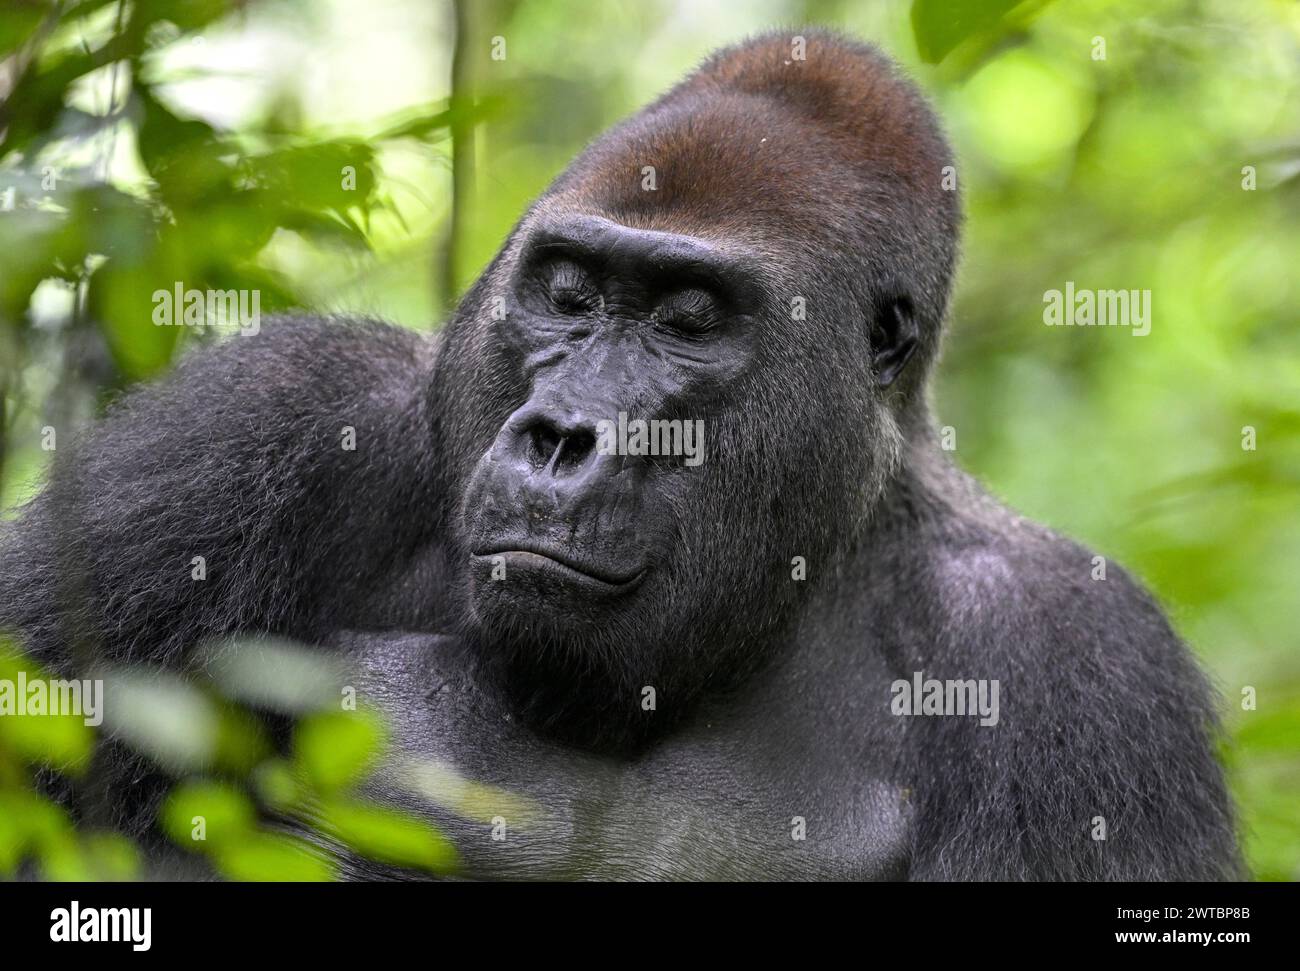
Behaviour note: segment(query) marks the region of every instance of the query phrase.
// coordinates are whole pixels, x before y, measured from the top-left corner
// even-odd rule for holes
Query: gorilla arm
[[[966,502],[961,529],[949,527],[947,539],[925,538],[929,567],[910,581],[935,614],[916,626],[921,635],[903,649],[930,678],[988,677],[1001,683],[1001,716],[995,727],[983,727],[975,718],[914,718],[907,760],[913,768],[915,819],[910,876],[921,880],[1196,880],[1241,878],[1230,799],[1213,748],[1219,733],[1213,691],[1149,594],[1113,562],[1103,579],[1094,574],[1094,553],[1040,526],[979,502]]]
[[[297,317],[268,321],[262,335],[236,339],[188,358],[161,383],[129,395],[54,464],[48,485],[0,535],[0,627],[15,631],[38,657],[59,664],[74,644],[94,645],[104,657],[168,662],[205,637],[241,631],[274,633],[305,640],[317,639],[342,626],[416,625],[432,604],[402,603],[406,591],[431,585],[392,582],[395,575],[410,581],[416,557],[432,548],[438,517],[426,393],[437,344],[410,332],[368,321],[344,323]]]

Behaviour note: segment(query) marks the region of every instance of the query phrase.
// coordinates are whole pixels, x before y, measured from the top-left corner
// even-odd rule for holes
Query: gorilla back
[[[875,50],[826,33],[806,32],[806,58],[792,57],[791,38],[773,33],[719,53],[665,96],[591,145],[528,212],[440,335],[430,340],[375,323],[290,318],[186,360],[167,381],[129,396],[56,465],[50,483],[3,538],[0,621],[19,630],[37,656],[67,666],[74,642],[110,659],[178,666],[199,640],[248,630],[286,635],[345,653],[370,700],[391,712],[401,746],[538,801],[544,820],[502,842],[485,827],[388,791],[453,834],[470,873],[545,876],[1127,879],[1229,877],[1239,872],[1230,806],[1213,752],[1214,703],[1201,674],[1149,596],[1118,570],[1092,581],[1092,553],[999,506],[950,463],[937,445],[925,394],[949,298],[960,221],[958,196],[942,187],[950,151],[925,101]],[[942,697],[909,697],[910,686],[934,682]],[[208,580],[190,579],[194,555],[206,557]],[[356,450],[339,448],[342,428],[356,429]],[[979,714],[953,702],[994,701]]]

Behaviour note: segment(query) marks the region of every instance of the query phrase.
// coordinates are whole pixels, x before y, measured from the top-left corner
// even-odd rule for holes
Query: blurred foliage
[[[130,879],[138,873],[138,854],[130,840],[109,832],[79,831],[66,811],[36,791],[34,769],[44,765],[78,779],[86,775],[94,745],[93,732],[78,715],[64,713],[57,715],[10,715],[0,716],[0,878],[15,876],[25,861],[38,860],[41,874],[50,879]],[[48,677],[39,667],[23,658],[12,644],[0,637],[0,681],[17,685],[20,671],[32,680]]]
[[[211,658],[197,678],[140,668],[94,671],[104,686],[98,710],[108,713],[101,729],[88,727],[80,714],[13,714],[0,717],[0,877],[28,874],[48,879],[134,879],[144,875],[176,877],[175,864],[161,863],[162,871],[149,871],[131,840],[81,821],[47,795],[50,779],[59,774],[92,791],[103,766],[90,758],[100,739],[126,745],[174,782],[158,814],[159,828],[175,845],[195,855],[201,868],[235,880],[329,880],[338,874],[337,853],[342,849],[370,860],[442,874],[455,871],[458,857],[451,843],[425,820],[362,795],[362,786],[388,754],[387,732],[377,714],[348,700],[355,696],[325,656],[284,643],[248,640],[207,648]],[[0,641],[0,678],[16,683],[21,669],[29,684],[52,677],[10,644]],[[291,716],[295,724],[288,745],[277,744],[276,716]],[[517,805],[518,799],[477,786],[497,808]],[[430,801],[458,808],[434,788],[409,786]],[[281,690],[241,690],[258,677],[270,677]],[[288,675],[307,672],[310,694]],[[430,763],[424,771],[452,771]]]
[[[930,90],[957,148],[967,220],[962,268],[935,402],[940,421],[956,429],[958,460],[1012,505],[1122,562],[1152,586],[1225,694],[1229,761],[1250,864],[1261,878],[1300,879],[1300,425],[1300,7],[1285,0],[880,0],[772,0],[744,5],[715,0],[480,0],[460,3],[374,0],[362,15],[345,0],[5,2],[0,22],[0,418],[0,507],[10,509],[40,485],[43,428],[75,428],[120,389],[167,366],[183,343],[208,339],[201,329],[152,327],[148,295],[179,280],[197,288],[259,288],[264,311],[291,304],[380,315],[425,328],[490,259],[522,211],[590,137],[663,91],[711,49],[776,24],[824,23],[881,43]],[[212,670],[216,692],[155,684],[188,714],[120,730],[138,741],[169,735],[161,760],[215,759],[228,778],[173,794],[174,825],[196,801],[210,801],[224,831],[256,832],[248,807],[299,806],[307,786],[321,826],[374,851],[441,867],[438,841],[394,832],[337,790],[382,745],[380,729],[313,709],[310,698],[275,695],[294,676],[244,672],[248,683]],[[1045,328],[1043,294],[1065,286],[1151,290],[1152,332],[1136,339],[1124,328]],[[34,813],[0,812],[0,827],[23,818],[20,845],[65,862],[74,857],[111,869],[126,856],[119,844],[98,848],[50,807]],[[3,724],[5,800],[32,799],[22,773],[41,747],[68,767],[84,757],[82,733],[25,742]],[[239,853],[213,850],[214,865],[230,874],[323,872],[301,848],[241,841]],[[305,717],[289,758],[258,749],[250,704]],[[438,766],[412,772],[472,808],[478,792]],[[1257,448],[1242,449],[1244,427],[1256,429]],[[1246,687],[1258,694],[1254,710],[1240,704]],[[343,167],[355,168],[356,188],[344,188]]]

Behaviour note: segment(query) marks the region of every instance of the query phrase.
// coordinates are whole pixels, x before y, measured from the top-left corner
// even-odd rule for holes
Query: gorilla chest
[[[889,750],[888,723],[837,718],[822,728],[815,712],[756,710],[708,712],[647,754],[633,760],[597,757],[537,737],[478,696],[456,673],[371,662],[362,688],[389,711],[402,755],[379,782],[385,796],[430,820],[456,844],[468,876],[532,879],[899,879],[906,875],[908,807],[903,792],[871,754]],[[861,735],[844,737],[844,724],[861,726]]]

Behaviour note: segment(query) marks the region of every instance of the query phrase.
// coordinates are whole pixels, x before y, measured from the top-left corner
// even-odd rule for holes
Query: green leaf
[[[245,839],[256,826],[257,816],[253,803],[245,793],[228,784],[211,780],[185,782],[172,789],[160,810],[160,820],[163,830],[179,846],[202,851]]]
[[[320,882],[332,880],[335,875],[333,864],[324,851],[300,839],[286,835],[262,832],[245,835],[239,842],[221,846],[213,855],[214,862],[223,875],[232,880],[255,882],[283,881],[296,882]]]
[[[113,62],[134,57],[140,52],[141,42],[138,36],[118,35],[94,50],[73,48],[55,55],[46,60],[38,59],[31,62],[8,93],[8,97],[0,106],[0,127],[4,130],[0,140],[0,159],[12,152],[29,148],[33,139],[48,135],[58,124],[71,86],[82,76]],[[22,106],[22,112],[15,110],[15,106]]]
[[[204,661],[205,669],[225,696],[242,703],[283,713],[301,713],[339,705],[339,686],[345,679],[337,664],[318,652],[287,641],[269,637],[241,637],[224,641],[213,646]]]
[[[216,738],[215,764],[222,769],[244,776],[271,754],[271,747],[263,732],[260,722],[250,712],[229,704],[222,704],[219,710]]]
[[[465,818],[487,823],[499,816],[507,820],[512,828],[529,828],[544,814],[542,808],[529,798],[494,786],[466,779],[450,765],[433,760],[402,757],[393,760],[393,776],[404,787],[432,803],[442,806]]]
[[[106,725],[113,734],[164,767],[172,770],[203,769],[213,764],[219,732],[220,714],[218,707],[205,693],[183,678],[174,675],[140,670],[114,670],[105,675],[107,694]]]
[[[303,791],[290,763],[286,760],[277,758],[265,761],[254,771],[253,784],[258,797],[266,806],[278,812],[289,813],[301,805],[303,800]]]
[[[333,792],[360,781],[381,755],[385,744],[385,732],[379,719],[366,710],[321,713],[308,716],[296,727],[294,748],[297,763],[305,778],[322,792]]]
[[[59,858],[65,857],[75,843],[75,833],[70,817],[63,809],[32,791],[0,790],[0,873],[12,873],[18,864],[27,856],[43,857],[49,855]]]
[[[318,824],[323,832],[345,844],[363,856],[374,861],[444,873],[454,870],[458,865],[458,855],[453,844],[430,823],[399,811],[362,802],[343,800],[327,800],[319,809]]]
[[[96,833],[77,838],[69,835],[48,846],[41,852],[39,862],[42,875],[47,880],[63,882],[76,881],[124,881],[136,879],[139,869],[139,854],[131,842],[120,834]]]
[[[60,846],[72,838],[73,829],[70,817],[60,808],[32,791],[0,790],[0,873],[12,874],[19,862],[31,854],[47,852]]]
[[[7,714],[0,718],[0,740],[28,763],[48,766],[77,776],[89,765],[96,733],[85,722],[85,715],[73,713],[60,714]],[[0,640],[0,679],[16,687],[20,671],[30,683],[44,681],[48,690],[50,675],[36,663],[17,653],[6,641]]]
[[[269,205],[273,203],[285,210],[343,211],[351,207],[368,205],[377,184],[373,147],[358,140],[337,140],[287,148],[243,159],[240,166],[241,174],[250,187],[260,190]]]
[[[140,88],[133,95],[142,113],[137,135],[137,145],[144,165],[157,182],[160,195],[181,219],[186,211],[203,200],[226,200],[233,193],[235,171],[232,163],[233,147],[226,145],[211,126],[201,120],[181,118],[153,96],[147,88]]]
[[[14,804],[19,793],[0,790],[0,877],[12,878],[25,853],[27,846],[27,830],[20,822],[19,807]]]
[[[140,870],[140,853],[132,842],[123,835],[115,833],[92,833],[83,835],[82,844],[89,867],[94,879],[112,881],[130,881],[138,879]]]
[[[192,266],[175,230],[170,228],[155,240],[150,240],[150,250],[136,259],[133,254],[110,259],[94,273],[90,280],[88,305],[92,318],[98,322],[117,365],[129,379],[141,379],[158,374],[170,361],[184,327],[154,324],[154,294],[159,291],[171,292],[178,281],[188,289],[202,285],[190,271]]]

